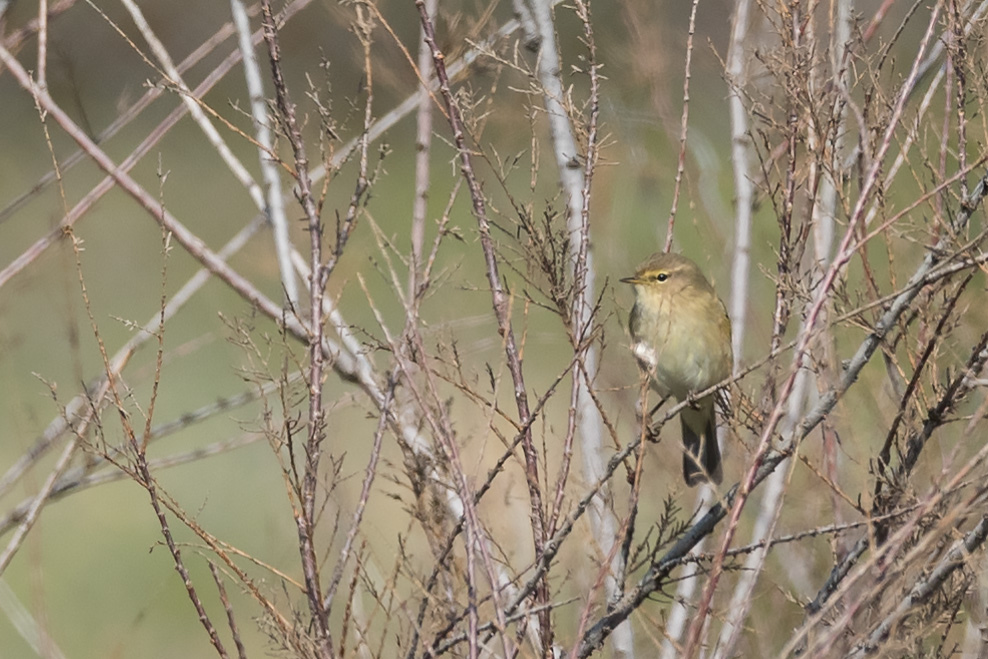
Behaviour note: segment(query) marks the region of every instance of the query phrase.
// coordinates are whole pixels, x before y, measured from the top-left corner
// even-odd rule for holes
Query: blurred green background
[[[592,232],[606,341],[598,387],[622,430],[632,427],[638,378],[623,332],[632,294],[616,283],[663,242],[676,170],[689,7],[686,3],[623,0],[594,4],[594,30],[604,81],[601,114],[606,145],[593,183]],[[145,490],[125,480],[88,489],[49,505],[2,578],[68,657],[213,656],[164,545]],[[0,289],[0,465],[4,471],[20,457],[69,399],[103,370],[80,290],[75,254],[64,240]],[[157,473],[162,486],[214,535],[299,579],[297,539],[280,472],[259,429],[260,403],[252,403],[184,429],[153,445],[152,457],[175,455],[225,439],[254,437],[245,447]],[[699,4],[692,57],[688,153],[676,228],[676,247],[698,260],[726,300],[734,233],[729,126],[723,65],[733,3],[718,0]],[[164,259],[160,228],[124,194],[112,190],[74,228],[83,246],[80,263],[98,333],[111,354],[159,309],[162,287],[171,295],[198,267],[177,244]],[[269,369],[276,375],[284,358],[275,326],[214,280],[166,327],[164,364],[153,423],[166,423],[211,402],[249,390],[247,356],[231,339],[236,321],[252,325],[254,338],[273,337]],[[80,2],[51,21],[49,75],[50,93],[91,135],[98,134],[158,76],[94,9]],[[535,188],[530,170],[532,138],[524,104],[541,105],[521,74],[486,64],[472,73],[468,87],[486,112],[483,139],[503,158],[522,156],[503,191],[484,168],[503,258],[522,267],[508,194],[531,202],[536,213],[562,206],[543,121],[535,121],[540,150]],[[187,117],[131,173],[215,250],[247,223],[257,211]],[[462,191],[452,211],[451,225],[463,240],[446,239],[437,266],[445,276],[440,293],[424,302],[423,313],[433,345],[456,343],[468,378],[487,391],[487,362],[498,372],[503,354],[494,327],[474,218]],[[361,130],[364,79],[359,45],[350,28],[351,6],[315,1],[284,27],[280,36],[291,91],[304,113],[309,82],[333,98],[333,113],[344,141]],[[383,336],[357,278],[359,272],[392,331],[400,331],[403,314],[368,217],[362,219],[329,286],[347,320],[373,351]],[[52,166],[34,101],[0,69],[0,208],[27,190]],[[328,444],[346,476],[325,516],[348,515],[356,499],[377,413],[358,390],[331,375],[327,381]],[[400,121],[370,153],[387,148],[366,212],[401,253],[407,253],[414,184],[414,118]],[[0,268],[57,225],[64,213],[103,176],[86,161],[65,175],[62,191],[52,185],[0,223]],[[401,454],[389,443],[366,526],[371,563],[387,574],[399,533],[424,546],[403,512],[411,496],[401,482]],[[771,324],[778,229],[770,203],[756,211],[745,361],[762,356]],[[227,3],[144,2],[147,19],[178,62],[230,20]],[[572,354],[557,316],[517,300],[513,308],[519,332],[525,328],[525,373],[533,394],[543,393]],[[380,117],[414,90],[417,80],[393,39],[381,27],[374,32],[374,115]],[[444,5],[439,44],[454,55],[512,17],[508,3],[496,4],[487,20],[485,2]],[[265,228],[230,264],[275,300],[281,297],[270,232]],[[457,173],[446,127],[437,113],[427,246]],[[486,459],[501,449],[472,405],[456,403],[451,409],[461,437],[485,436],[468,447],[471,473],[482,479]],[[242,71],[236,67],[202,100],[235,125],[250,133]],[[585,55],[580,25],[569,9],[557,10],[564,74],[578,103],[586,96],[587,78],[568,69]],[[124,374],[136,426],[142,428],[154,377],[153,341],[137,354]],[[119,162],[179,101],[168,92],[103,148]],[[658,447],[649,457],[647,498],[656,509],[668,491],[680,494],[688,514],[691,502],[677,481],[678,463]],[[413,55],[419,26],[413,3],[390,0],[376,5]],[[173,525],[206,605],[219,612],[212,583],[191,532]],[[351,196],[356,171],[351,161],[329,184],[324,216],[330,231]],[[61,450],[61,442],[4,499],[4,511],[38,490]],[[848,484],[854,492],[867,478],[866,464],[880,436],[841,445],[854,469]],[[227,586],[254,654],[271,648],[236,586]],[[831,565],[825,541],[817,554],[804,556],[804,589],[814,591]],[[33,655],[5,614],[0,616],[0,657]],[[789,503],[797,525],[829,502],[793,491]],[[229,38],[185,76],[192,87],[235,46]],[[539,436],[548,441],[565,430],[565,396],[554,403]],[[96,3],[142,50],[146,47],[123,10],[114,3]],[[258,170],[255,148],[216,122],[229,144],[254,173]],[[21,1],[6,12],[6,33],[25,25],[37,8]],[[517,474],[504,487],[504,501],[524,510],[524,483]],[[504,529],[504,550],[524,555],[531,550],[527,536]],[[881,384],[856,390],[873,414],[882,415]],[[56,126],[49,125],[55,156],[62,159],[76,148]],[[308,243],[297,206],[288,206],[296,245]],[[260,570],[272,599],[286,606],[289,599],[273,576]],[[29,38],[17,54],[24,67],[35,70],[36,41]],[[107,444],[123,440],[115,414],[102,419]],[[727,479],[737,479],[741,466],[737,448],[728,451]],[[780,630],[800,621],[797,606],[774,619]],[[317,158],[318,120],[310,114],[305,130]],[[922,247],[900,253],[903,272],[910,272]],[[861,336],[842,336],[838,353],[845,358]],[[517,296],[527,289],[520,277],[504,268]],[[884,22],[877,40],[890,37],[900,18]],[[916,27],[909,23],[901,42],[913,45]],[[766,605],[785,598],[766,587]],[[304,359],[304,349],[289,341],[295,359]],[[865,16],[877,2],[857,5]],[[849,287],[861,278],[853,264]],[[974,335],[975,320],[959,336]],[[485,502],[496,512],[503,500]]]

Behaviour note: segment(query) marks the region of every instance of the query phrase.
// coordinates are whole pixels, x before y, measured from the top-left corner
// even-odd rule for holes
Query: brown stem
[[[454,102],[445,65],[445,56],[436,44],[434,26],[426,10],[424,0],[416,0],[426,41],[431,50],[439,84],[439,89],[447,110],[456,148],[460,158],[461,171],[471,195],[473,213],[477,221],[499,334],[504,341],[506,357],[514,388],[514,396],[520,423],[525,428],[522,443],[526,466],[526,476],[530,500],[530,510],[536,561],[544,554],[546,530],[538,470],[538,458],[529,427],[530,413],[521,360],[510,320],[509,296],[502,286],[484,198],[473,169],[470,151],[467,146],[464,127],[458,106]],[[543,644],[548,642],[551,625],[549,608],[541,608],[540,619]],[[540,606],[549,602],[548,582],[543,578],[536,590],[536,605]]]

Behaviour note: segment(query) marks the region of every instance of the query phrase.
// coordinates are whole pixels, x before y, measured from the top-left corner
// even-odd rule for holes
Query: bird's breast
[[[706,307],[666,304],[652,305],[653,313],[639,308],[637,327],[632,328],[634,335],[633,353],[642,367],[651,373],[655,387],[663,395],[671,394],[682,401],[692,392],[701,391],[728,377],[731,368],[730,335],[725,336],[716,309],[712,315]]]

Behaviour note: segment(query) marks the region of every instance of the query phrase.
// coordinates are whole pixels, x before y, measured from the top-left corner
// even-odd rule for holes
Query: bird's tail
[[[680,414],[684,447],[683,458],[683,474],[686,484],[691,487],[706,482],[720,483],[722,479],[722,471],[721,456],[717,440],[714,404],[713,396],[708,396],[698,402],[699,409],[684,408]]]

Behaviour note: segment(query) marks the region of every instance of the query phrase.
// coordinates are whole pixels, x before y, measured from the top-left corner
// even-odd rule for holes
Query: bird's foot
[[[661,424],[659,423],[655,423],[653,424],[648,424],[645,428],[645,432],[644,439],[652,443],[658,443],[660,438]]]

